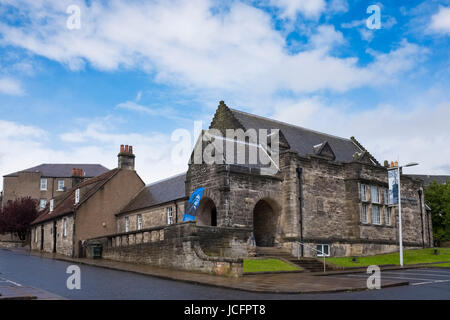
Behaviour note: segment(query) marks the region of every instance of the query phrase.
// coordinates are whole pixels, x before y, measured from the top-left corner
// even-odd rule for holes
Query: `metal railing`
[[[323,256],[323,272],[326,272],[326,256],[324,252],[313,247],[303,243],[299,241],[296,241],[297,245],[298,243],[297,253],[297,257],[299,261],[300,259],[300,246],[308,247],[309,248],[319,253]]]

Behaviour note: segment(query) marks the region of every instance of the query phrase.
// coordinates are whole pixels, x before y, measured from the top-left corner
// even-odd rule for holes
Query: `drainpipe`
[[[424,230],[424,222],[423,211],[422,194],[422,190],[419,189],[418,192],[419,196],[420,208],[421,221],[422,231],[422,238],[423,248],[425,248]]]
[[[303,238],[303,226],[302,207],[302,169],[301,167],[297,167],[298,187],[298,193],[299,213],[299,221],[300,237],[300,241],[302,244],[300,245],[301,249],[301,257],[305,256],[304,255]]]

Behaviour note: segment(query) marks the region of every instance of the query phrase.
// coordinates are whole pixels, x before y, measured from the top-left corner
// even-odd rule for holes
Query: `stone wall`
[[[214,230],[207,230],[207,227],[197,227],[193,221],[166,226],[158,227],[92,239],[87,242],[88,247],[94,243],[103,243],[102,258],[110,260],[153,265],[161,267],[166,267],[191,271],[195,271],[235,277],[242,275],[243,258],[206,255],[204,251],[202,244],[207,252],[212,252],[211,244],[204,246],[207,238],[213,239]],[[243,236],[245,232],[241,230],[233,231],[229,229],[223,231],[216,227],[215,232],[224,234],[218,236],[214,241],[221,241],[223,253],[232,256],[244,251],[247,245],[247,237]],[[229,239],[227,245],[224,239]],[[86,254],[90,254],[89,248]]]
[[[56,224],[56,253],[65,255],[72,256],[74,248],[73,243],[74,220],[73,215],[68,215],[43,224],[33,226],[31,230],[31,250],[41,251],[41,227],[44,231],[44,239],[42,249],[42,251],[47,252],[53,252],[54,246],[54,224]],[[66,235],[64,235],[64,222],[66,225]]]
[[[169,224],[168,223],[167,214],[167,208],[172,207],[173,219],[174,223],[182,222],[183,216],[184,215],[185,201],[183,200],[179,200],[175,202],[171,202],[163,204],[150,208],[146,208],[129,213],[118,215],[117,220],[117,232],[120,233],[125,232],[125,220],[128,216],[129,222],[129,231],[134,231],[138,229],[138,215],[142,215],[142,229],[165,225]]]

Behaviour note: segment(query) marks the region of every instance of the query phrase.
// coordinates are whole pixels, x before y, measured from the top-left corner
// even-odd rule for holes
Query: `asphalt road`
[[[112,270],[84,265],[79,265],[81,272],[81,290],[69,290],[66,286],[67,279],[70,275],[66,273],[66,269],[71,264],[67,262],[43,258],[30,255],[25,252],[0,249],[0,278],[4,281],[38,288],[69,299],[212,299],[237,300],[248,299],[252,300],[269,299],[319,299],[349,299],[353,300],[362,299],[441,299],[450,300],[450,270],[434,268],[384,272],[380,276],[395,279],[402,279],[410,281],[411,285],[377,290],[323,294],[268,294],[254,293],[185,283],[126,272]],[[363,274],[351,274],[342,277],[368,277]]]

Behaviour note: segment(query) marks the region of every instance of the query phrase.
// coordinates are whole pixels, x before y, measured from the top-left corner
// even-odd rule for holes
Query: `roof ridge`
[[[150,183],[144,186],[144,190],[146,188],[157,184],[163,182],[173,179],[180,176],[185,175],[188,173],[186,172],[178,174],[159,180],[151,183]]]
[[[351,141],[351,139],[345,138],[338,136],[322,132],[297,125],[269,118],[239,110],[231,108],[229,108],[232,112],[236,112],[240,113],[257,118],[264,120],[281,124],[295,128],[300,129],[318,134],[343,140],[347,141]]]

